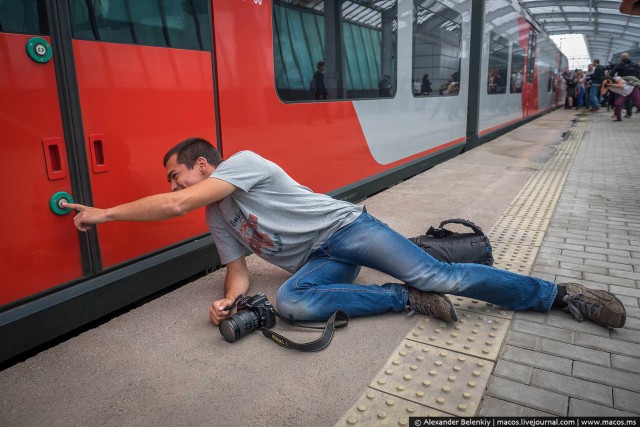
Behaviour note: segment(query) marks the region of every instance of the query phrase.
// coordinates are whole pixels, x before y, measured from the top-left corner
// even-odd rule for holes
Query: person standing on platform
[[[620,77],[626,77],[630,76],[635,77],[640,77],[637,74],[637,66],[631,61],[627,52],[623,52],[620,57],[620,61],[613,69],[610,74],[613,77],[617,76]],[[633,103],[632,98],[628,96],[626,99],[625,104],[626,113],[625,118],[632,118]]]
[[[623,327],[627,313],[619,299],[609,292],[589,289],[579,284],[569,283],[557,285],[547,281],[479,264],[450,264],[436,260],[416,245],[368,213],[364,207],[316,193],[296,182],[279,166],[251,151],[242,151],[224,160],[212,145],[200,138],[190,138],[178,144],[165,155],[164,163],[171,192],[149,196],[132,202],[105,209],[69,203],[64,206],[78,211],[73,222],[79,231],[88,231],[92,225],[113,221],[156,221],[176,217],[205,206],[206,219],[226,272],[223,297],[213,302],[209,309],[210,320],[217,326],[229,313],[226,309],[237,296],[248,292],[250,275],[244,257],[249,252],[292,273],[277,292],[277,309],[288,318],[305,321],[325,321],[339,308],[353,317],[410,310],[451,322],[459,320],[454,305],[443,293],[448,293],[486,301],[509,309],[547,312],[553,306],[562,308],[580,320],[585,318],[607,327]],[[363,265],[394,277],[399,282],[365,285],[353,283]]]
[[[603,84],[603,91],[607,89],[617,94],[614,106],[614,113],[615,117],[614,121],[622,121],[621,113],[622,105],[624,105],[627,99],[630,99],[633,105],[640,110],[640,87],[639,87],[627,82],[621,77],[606,77]],[[639,79],[637,84],[640,85],[640,81]]]
[[[583,70],[578,70],[576,74],[576,105],[575,110],[579,110],[583,108],[585,100],[585,85],[586,79]]]
[[[604,70],[600,63],[599,59],[595,59],[593,62],[593,71],[591,79],[590,88],[590,95],[591,109],[590,111],[594,112],[598,112],[600,108],[599,97],[600,99],[600,89],[604,76]]]
[[[566,93],[564,109],[568,109],[573,108],[575,95],[576,82],[576,78],[575,73],[566,68],[562,75],[563,78],[566,84]]]

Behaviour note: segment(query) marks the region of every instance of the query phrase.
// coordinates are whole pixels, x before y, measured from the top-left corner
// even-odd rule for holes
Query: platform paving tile
[[[549,338],[568,343],[573,343],[575,334],[573,331],[561,329],[532,322],[528,322],[517,319],[518,312],[513,322],[512,320],[511,330],[518,332],[522,332]]]
[[[626,310],[628,310],[631,308],[638,308],[640,303],[640,301],[638,298],[630,297],[618,294],[616,294],[616,295],[620,301],[624,304]]]
[[[592,247],[607,248],[611,248],[611,244],[607,241],[607,242],[600,240],[594,240],[571,238],[566,238],[564,241],[569,248],[569,245],[580,245],[584,247]]]
[[[634,271],[633,265],[617,263],[609,262],[610,261],[590,260],[584,260],[584,264],[588,266],[592,266],[601,267],[607,269],[613,269],[625,271]]]
[[[587,333],[604,337],[609,337],[609,333],[608,329],[587,320],[578,321],[569,314],[559,310],[552,310],[546,320],[547,325],[574,331]]]
[[[584,380],[539,369],[534,369],[531,379],[531,385],[556,392],[566,395],[609,406],[613,406],[612,395],[612,387],[595,382]]]
[[[490,396],[486,396],[479,412],[479,416],[492,417],[490,416],[511,417],[518,417],[522,416],[529,417],[548,417],[554,415],[552,414],[527,407],[503,400],[494,398]]]
[[[614,407],[618,409],[640,414],[640,394],[626,390],[614,388],[613,393]]]
[[[486,360],[405,339],[399,347],[400,350],[393,354],[385,365],[370,384],[370,387],[406,400],[457,416],[474,415],[481,401],[482,395],[495,364]]]
[[[607,367],[611,367],[611,357],[610,353],[604,351],[596,350],[556,341],[542,338],[540,341],[540,346],[539,350],[542,352],[552,354],[574,360],[582,361],[587,363],[591,363]]]
[[[617,297],[618,296],[621,295],[628,296],[636,298],[640,298],[640,289],[636,289],[627,287],[624,287],[612,285],[610,287],[611,292],[615,293]]]
[[[614,256],[607,256],[606,259],[607,261],[615,263],[628,264],[632,265],[634,267],[634,271],[640,264],[640,253],[632,252],[631,254],[631,258],[626,257]],[[603,259],[592,256],[600,254],[590,254],[592,259]]]
[[[538,343],[541,338],[537,336],[515,331],[511,329],[508,333],[506,340],[506,344],[510,345],[529,349],[534,350],[537,348]]]
[[[526,384],[530,382],[532,372],[534,368],[521,364],[508,361],[504,359],[499,360],[493,373],[494,375],[508,379]]]
[[[561,255],[559,250],[557,253],[552,252],[548,252],[548,248],[543,245],[540,249],[539,254],[533,267],[537,267],[538,264],[537,260],[552,260],[558,262],[564,262],[577,265],[581,265],[586,264],[588,260],[582,257],[571,256]],[[606,262],[606,260],[592,260],[595,261],[602,262]]]
[[[531,311],[523,311],[515,312],[514,318],[525,321],[538,323],[545,324],[546,320],[550,313],[543,312]]]
[[[611,361],[612,367],[618,370],[631,372],[640,374],[640,354],[635,357],[631,357],[622,355],[612,354],[611,357]]]
[[[612,338],[607,338],[579,332],[577,332],[575,336],[574,344],[581,346],[595,349],[609,352],[613,354],[620,354],[634,357],[638,357],[640,354],[640,344],[619,340]],[[617,332],[613,330],[612,334],[616,334]]]
[[[617,243],[609,241],[608,242],[608,247],[612,249],[623,250],[633,252],[640,252],[640,246],[636,245],[635,246],[632,242],[622,243]]]
[[[578,280],[583,278],[583,272],[581,271],[564,269],[556,267],[550,267],[546,266],[536,265],[531,270],[531,275],[538,277],[543,274],[553,275],[555,276],[561,274],[566,277],[569,277],[575,280],[578,279]]]
[[[612,337],[617,340],[621,340],[634,343],[640,343],[640,331],[634,330],[625,326],[624,328],[617,329],[612,332]]]
[[[502,359],[520,363],[528,366],[540,368],[568,375],[570,375],[572,370],[572,361],[565,358],[520,348],[507,345],[502,354]]]
[[[615,285],[633,288],[637,287],[636,286],[636,280],[633,280],[624,278],[616,277],[609,275],[602,275],[585,272],[583,275],[583,279],[597,282],[604,283],[611,285]]]
[[[610,368],[606,368],[594,365],[576,361],[573,365],[573,370],[572,375],[575,377],[627,390],[636,392],[640,392],[640,374],[625,372]]]
[[[627,312],[627,316],[625,326],[626,329],[632,329],[637,331],[640,330],[640,320],[636,317],[629,317],[631,316],[628,310]]]
[[[578,399],[570,398],[569,411],[568,416],[573,417],[631,417],[635,415],[629,412],[620,410],[586,401]]]
[[[609,275],[614,277],[623,278],[629,279],[634,281],[635,283],[636,288],[640,280],[640,275],[636,272],[623,270],[609,269],[608,274]],[[602,274],[600,273],[595,273],[598,274]]]
[[[515,403],[542,411],[545,411],[555,415],[564,416],[567,414],[569,397],[568,396],[512,381],[497,377],[493,377],[487,391],[487,395],[500,399]]]
[[[599,260],[603,261],[608,260],[607,255],[598,253],[588,252],[581,252],[572,250],[564,249],[560,249],[560,254],[569,257],[579,258],[584,259],[588,259]],[[622,257],[618,257],[614,256],[613,258],[622,259]],[[550,248],[553,249],[558,249],[556,248]]]
[[[350,410],[345,413],[335,426],[367,426],[388,425],[409,426],[409,417],[413,416],[428,417],[449,417],[452,415],[421,405],[417,404],[390,394],[384,393],[374,389],[368,388],[353,406]]]
[[[565,270],[577,271],[582,272],[587,272],[606,275],[608,273],[609,269],[605,267],[601,266],[595,266],[587,264],[574,264],[574,263],[559,261],[559,268],[564,271]],[[536,261],[536,264],[539,264],[539,261]]]

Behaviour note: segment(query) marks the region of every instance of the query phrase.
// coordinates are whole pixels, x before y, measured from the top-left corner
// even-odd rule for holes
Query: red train
[[[25,0],[0,3],[0,146],[5,172],[15,182],[2,213],[0,272],[0,362],[189,277],[220,266],[200,211],[162,223],[109,223],[87,234],[76,233],[70,214],[56,204],[62,197],[97,206],[109,206],[168,190],[161,158],[168,149],[186,137],[199,136],[216,143],[225,157],[244,149],[251,149],[283,166],[295,179],[317,191],[355,201],[452,157],[557,106],[564,99],[558,77],[568,61],[528,16],[509,1],[373,0],[369,1],[277,0],[110,0]],[[316,80],[326,88],[326,96],[318,96]],[[324,70],[316,75],[318,61],[324,63]]]

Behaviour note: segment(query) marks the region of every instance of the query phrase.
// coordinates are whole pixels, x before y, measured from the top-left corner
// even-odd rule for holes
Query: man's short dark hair
[[[163,165],[165,166],[170,158],[175,154],[177,154],[177,162],[180,164],[184,164],[191,170],[194,166],[196,161],[199,157],[203,157],[211,164],[216,167],[222,162],[222,158],[217,149],[212,146],[209,142],[204,139],[196,137],[193,137],[185,140],[179,143],[166,153],[163,160]]]
[[[592,62],[597,65],[601,64],[600,63],[600,60],[598,59],[596,59]]]

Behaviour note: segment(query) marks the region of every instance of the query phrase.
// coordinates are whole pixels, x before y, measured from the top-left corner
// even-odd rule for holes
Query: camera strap
[[[267,328],[261,328],[263,335],[273,341],[281,347],[293,349],[304,352],[313,352],[322,350],[328,346],[332,339],[335,329],[346,327],[349,321],[349,314],[342,310],[337,310],[330,318],[327,322],[320,338],[314,341],[306,343],[296,343],[277,333]],[[323,329],[322,327],[317,327],[301,325],[283,316],[274,310],[275,314],[289,325],[308,328],[319,329]]]

